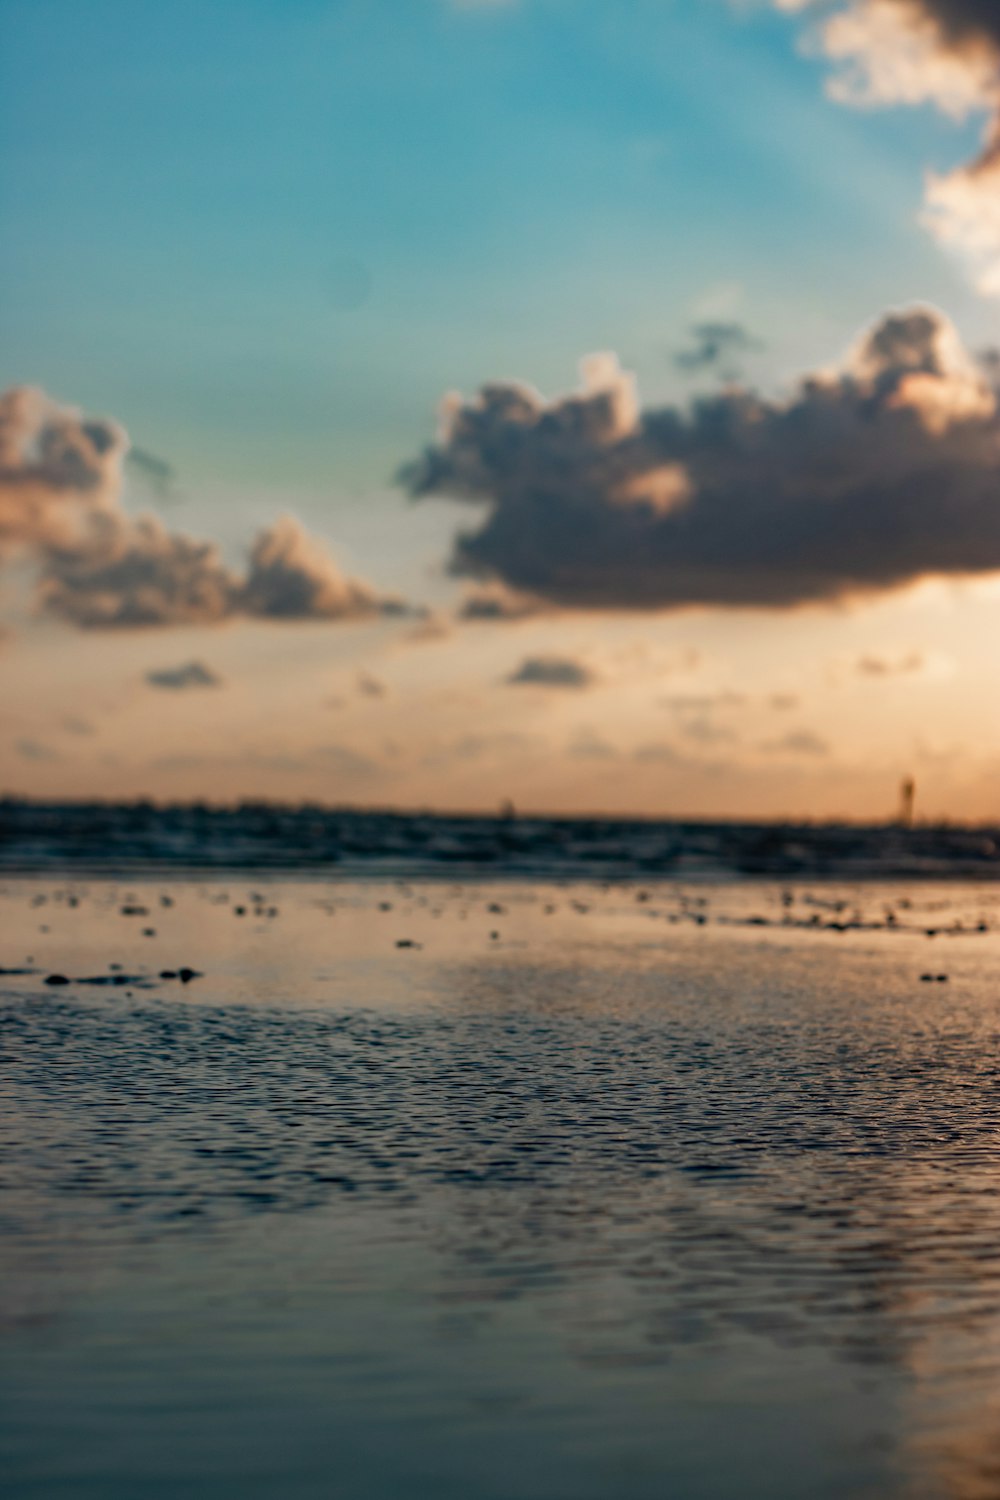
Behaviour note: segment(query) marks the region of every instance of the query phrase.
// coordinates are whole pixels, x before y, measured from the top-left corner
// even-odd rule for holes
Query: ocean
[[[115,875],[90,848],[86,863],[0,875],[0,1464],[5,1500],[264,1500],[664,1500],[997,1500],[1000,1478],[1000,885],[952,871],[947,879],[740,878],[711,863],[687,877],[629,871],[610,879],[572,869],[485,874],[181,870],[147,855]]]

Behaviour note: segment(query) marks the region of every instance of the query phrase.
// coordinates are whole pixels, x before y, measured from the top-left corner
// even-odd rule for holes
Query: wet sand
[[[215,878],[7,879],[0,884],[0,1471],[12,1500],[42,1497],[486,1497],[490,1500],[846,1497],[993,1499],[1000,1490],[1000,894],[991,884],[380,881],[307,881],[244,874]]]

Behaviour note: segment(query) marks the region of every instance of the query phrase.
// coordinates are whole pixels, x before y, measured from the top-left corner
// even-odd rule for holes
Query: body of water
[[[0,1467],[8,1500],[238,1500],[412,1500],[840,1500],[995,1500],[1000,1493],[1000,891],[987,883],[827,885],[286,880],[285,878],[7,879],[0,888]]]

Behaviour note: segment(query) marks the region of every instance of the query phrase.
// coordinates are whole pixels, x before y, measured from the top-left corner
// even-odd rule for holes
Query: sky
[[[902,777],[914,775],[922,817],[985,820],[1000,817],[1000,700],[994,649],[1000,614],[1000,18],[989,0],[323,0],[0,0],[0,792],[46,796],[285,799],[402,807],[702,816],[889,817]]]

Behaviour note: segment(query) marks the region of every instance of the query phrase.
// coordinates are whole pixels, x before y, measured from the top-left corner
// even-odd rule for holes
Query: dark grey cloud
[[[612,609],[669,609],[695,605],[774,607],[834,600],[898,587],[927,575],[971,575],[1000,570],[1000,415],[996,385],[962,348],[946,318],[930,308],[888,314],[859,344],[841,371],[806,376],[786,400],[771,400],[748,391],[729,391],[686,407],[638,411],[631,382],[608,357],[586,369],[583,391],[547,402],[527,387],[488,384],[473,400],[451,399],[444,411],[442,437],[400,475],[412,496],[447,495],[483,511],[483,520],[456,538],[450,565],[453,573],[487,578],[564,606]]]
[[[38,593],[41,609],[81,628],[104,629],[216,623],[234,615],[241,582],[224,563],[215,544],[168,531],[157,518],[143,517],[133,522],[119,514],[95,516],[85,537],[75,546],[49,546],[40,562]]]
[[[761,342],[737,321],[706,321],[694,325],[690,330],[691,344],[674,355],[674,364],[685,373],[696,374],[708,372],[717,373],[725,379],[735,379],[741,368],[742,357],[762,348]]]
[[[138,518],[94,515],[86,538],[74,547],[48,546],[39,572],[39,601],[48,613],[92,631],[153,625],[210,625],[241,616],[258,619],[364,619],[407,612],[400,600],[381,597],[367,584],[343,575],[321,542],[290,516],[284,516],[260,532],[250,548],[249,564],[242,575],[227,565],[215,544],[169,530],[153,515]]]
[[[275,621],[354,620],[407,613],[399,600],[380,597],[370,585],[343,575],[320,541],[289,516],[260,532],[252,545],[246,571],[242,575],[225,563],[216,544],[170,531],[151,515],[134,520],[118,515],[93,517],[85,540],[73,547],[51,546],[46,549],[39,574],[39,597],[42,609],[82,628],[106,629],[218,623],[242,616]]]
[[[222,679],[200,661],[193,660],[174,667],[153,669],[145,673],[145,680],[151,686],[159,689],[182,691],[193,689],[216,688],[222,685]]]
[[[125,458],[126,466],[138,475],[159,502],[171,501],[174,497],[175,471],[169,463],[148,451],[133,445],[128,450]]]
[[[13,554],[25,554],[37,564],[39,606],[46,612],[83,628],[119,628],[214,623],[240,616],[272,620],[349,620],[415,613],[398,599],[380,595],[371,585],[343,574],[322,544],[291,517],[280,518],[256,535],[245,571],[231,569],[215,544],[171,531],[155,516],[130,517],[121,507],[122,466],[129,451],[127,435],[116,424],[59,406],[38,390],[19,386],[0,395],[0,560]],[[163,474],[163,462],[141,453],[139,466]]]
[[[595,679],[591,670],[581,663],[571,658],[539,655],[526,657],[520,664],[505,680],[508,685],[526,685],[576,689],[583,689],[593,685]]]

